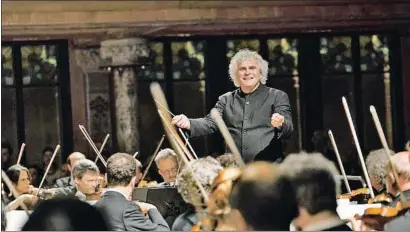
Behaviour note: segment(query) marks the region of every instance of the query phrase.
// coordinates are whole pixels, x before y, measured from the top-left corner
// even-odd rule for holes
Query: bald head
[[[408,181],[410,181],[410,152],[406,151],[405,151],[395,154],[392,158],[392,160],[395,167],[399,176],[405,180]]]
[[[70,172],[72,171],[72,167],[74,167],[78,161],[85,159],[86,159],[85,155],[79,152],[74,152],[70,154],[67,159],[68,168]]]

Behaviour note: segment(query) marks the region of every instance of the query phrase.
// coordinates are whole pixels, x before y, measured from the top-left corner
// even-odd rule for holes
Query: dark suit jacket
[[[192,227],[198,223],[198,219],[195,211],[194,210],[190,210],[178,216],[174,222],[172,226],[172,231],[191,231]]]
[[[255,160],[260,160],[275,161],[282,157],[281,139],[289,139],[293,131],[293,126],[291,114],[291,109],[288,96],[286,93],[277,89],[271,88],[261,84],[252,94],[245,94],[239,89],[220,96],[218,101],[214,107],[220,114],[235,142],[245,162],[249,162]],[[191,137],[208,135],[219,130],[210,114],[203,118],[190,119],[191,127],[189,133]],[[273,113],[278,113],[285,117],[284,123],[281,129],[272,127],[271,122],[271,117]]]
[[[71,177],[69,176],[67,177],[63,177],[56,180],[56,182],[53,187],[56,188],[60,188],[65,187],[72,186],[70,182],[71,181]]]
[[[135,203],[126,199],[122,194],[117,192],[111,191],[107,191],[104,195],[94,206],[101,212],[104,217],[107,224],[110,230],[119,231],[168,231],[170,230],[167,223],[157,209],[150,209],[148,212],[149,218],[145,216],[140,207]]]

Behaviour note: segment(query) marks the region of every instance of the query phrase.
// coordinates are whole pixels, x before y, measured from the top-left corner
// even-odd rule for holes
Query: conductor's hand
[[[277,113],[274,113],[271,118],[271,124],[272,126],[277,128],[281,128],[283,124],[285,119],[284,116],[281,115]]]
[[[185,115],[181,114],[183,115],[178,115],[174,117],[173,116],[172,123],[173,124],[179,127],[180,128],[189,130],[190,128],[190,122],[188,118]]]

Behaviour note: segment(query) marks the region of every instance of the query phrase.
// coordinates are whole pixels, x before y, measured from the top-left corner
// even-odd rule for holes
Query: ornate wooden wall
[[[30,38],[77,38],[82,37],[86,43],[88,38],[109,37],[119,37],[129,33],[154,36],[186,34],[193,35],[210,35],[271,33],[294,32],[308,32],[350,29],[354,28],[365,29],[396,28],[402,26],[408,26],[410,22],[410,2],[401,0],[382,0],[378,1],[366,0],[338,0],[334,1],[320,0],[288,1],[156,1],[106,1],[102,2],[76,1],[9,1],[3,2],[2,12],[3,40]]]

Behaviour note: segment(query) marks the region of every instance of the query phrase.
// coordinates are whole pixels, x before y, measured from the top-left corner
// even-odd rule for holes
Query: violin
[[[370,199],[369,198],[368,204],[375,204],[379,203],[383,205],[386,205],[392,203],[393,201],[392,197],[384,193],[380,194],[376,196],[374,197],[376,198]]]
[[[240,177],[241,173],[241,169],[233,167],[229,167],[231,168],[226,168],[220,172],[213,182],[211,187],[211,191],[207,205],[207,216],[200,220],[198,224],[192,227],[191,231],[210,230],[228,230],[233,231],[232,226],[227,225],[224,221],[225,216],[231,211],[231,209],[228,198],[232,190],[235,181]]]
[[[357,215],[356,214],[354,218],[357,220],[361,220],[363,224],[371,228],[379,231],[383,231],[384,229],[384,225],[394,219],[405,214],[406,212],[410,210],[410,202],[406,201],[403,205],[400,201],[394,207],[388,206],[377,208],[367,208],[362,216]]]
[[[371,199],[370,190],[369,188],[359,188],[361,189],[357,189],[350,192],[352,193],[348,193],[337,196],[338,199],[348,199],[353,202],[357,202],[359,204],[366,204]]]

